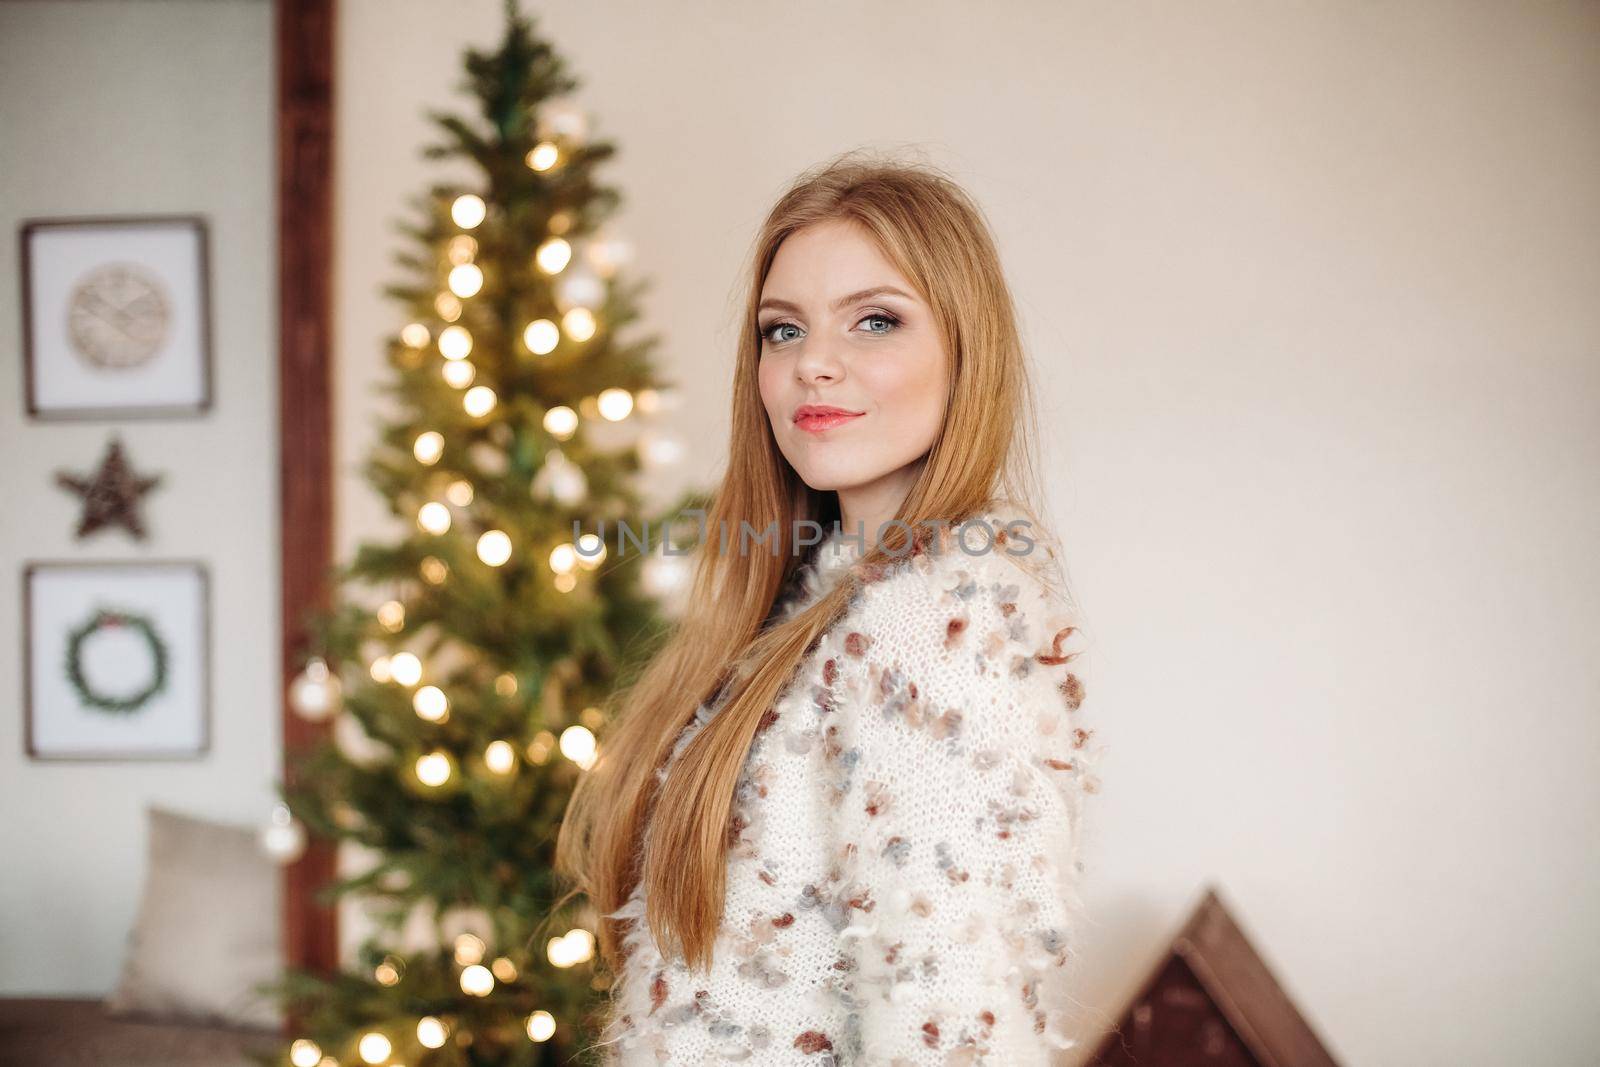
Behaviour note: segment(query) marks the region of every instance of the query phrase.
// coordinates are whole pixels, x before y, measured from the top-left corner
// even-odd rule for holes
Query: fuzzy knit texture
[[[709,972],[691,971],[678,956],[664,959],[646,924],[642,885],[613,916],[631,920],[601,1042],[607,1065],[712,1064],[1030,1067],[1077,1043],[1063,993],[1079,930],[1080,809],[1096,789],[1094,732],[1081,722],[1080,633],[1071,609],[1036,577],[1034,566],[1055,567],[1058,550],[1032,528],[984,551],[985,530],[972,527],[962,548],[946,537],[885,568],[858,565],[858,549],[836,530],[817,548],[780,599],[776,613],[787,617],[820,597],[849,570],[862,580],[846,611],[805,657],[753,740],[735,796],[724,913]],[[683,730],[657,780],[717,709],[708,701]],[[978,517],[988,531],[1006,530],[1017,514],[997,508]]]

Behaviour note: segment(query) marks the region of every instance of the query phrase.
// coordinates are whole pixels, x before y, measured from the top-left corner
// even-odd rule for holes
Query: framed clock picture
[[[208,230],[205,218],[193,215],[157,215],[24,220],[19,229],[25,394],[28,416],[40,419],[112,419],[196,416],[206,413],[212,402]]]
[[[24,747],[33,760],[121,760],[190,759],[203,756],[209,748],[210,718],[209,574],[205,563],[195,560],[133,560],[113,562],[33,561],[24,565],[22,578]]]

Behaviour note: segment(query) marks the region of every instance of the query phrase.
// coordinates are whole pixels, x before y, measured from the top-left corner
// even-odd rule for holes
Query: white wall
[[[150,801],[205,817],[252,823],[265,821],[280,760],[276,357],[275,142],[271,4],[254,0],[80,2],[0,3],[0,388],[0,483],[5,499],[0,529],[0,836],[0,994],[98,995],[114,985],[144,876],[144,805]],[[210,221],[215,407],[201,419],[38,422],[24,416],[17,235],[18,220],[41,215],[201,213]],[[63,763],[30,762],[23,753],[20,573],[25,561],[38,558],[91,560],[199,557],[210,567],[212,622],[212,748],[194,761]],[[150,539],[139,543],[118,529],[76,543],[77,498],[53,484],[56,469],[89,470],[97,464],[112,430],[120,433],[134,468],[165,478],[141,506]]]
[[[645,310],[688,397],[677,423],[694,448],[683,483],[708,483],[722,455],[739,267],[769,202],[802,167],[855,144],[916,145],[966,181],[992,216],[1036,357],[1057,469],[1054,509],[1094,631],[1088,705],[1111,746],[1091,857],[1086,1003],[1110,1014],[1130,995],[1208,881],[1214,880],[1341,1063],[1406,1066],[1591,1063],[1600,1032],[1594,946],[1600,933],[1600,857],[1589,822],[1600,800],[1600,666],[1593,656],[1600,507],[1600,7],[1584,3],[1231,4],[630,2],[549,1],[534,8],[585,83],[582,99],[623,150],[609,173],[629,197],[622,223],[655,285]],[[388,521],[354,469],[371,441],[383,339],[402,312],[380,295],[405,200],[443,172],[419,158],[427,107],[461,107],[459,50],[499,39],[499,1],[350,0],[339,27],[340,551]]]

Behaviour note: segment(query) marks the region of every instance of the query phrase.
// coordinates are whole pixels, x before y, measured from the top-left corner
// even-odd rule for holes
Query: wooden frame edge
[[[290,706],[291,683],[301,668],[307,645],[306,614],[327,606],[333,549],[332,314],[335,0],[274,0],[277,81],[280,497],[281,517],[281,656],[284,783],[294,784],[292,756],[325,736],[330,727],[300,718]],[[336,909],[318,903],[314,895],[336,876],[336,848],[313,837],[301,858],[284,869],[283,908],[285,964],[329,976],[339,967]],[[285,1012],[285,1033],[300,1028],[294,1012]]]
[[[42,423],[100,422],[202,418],[212,415],[216,399],[215,313],[211,263],[211,219],[207,214],[194,212],[33,217],[21,219],[17,225],[18,254],[20,346],[23,366],[22,395],[25,418]],[[134,226],[156,223],[192,226],[196,241],[197,302],[199,306],[199,333],[201,400],[193,404],[155,404],[124,407],[84,407],[44,409],[37,404],[38,380],[33,332],[32,237],[35,231],[54,227],[97,226]]]
[[[29,763],[54,764],[111,764],[202,761],[210,756],[215,732],[214,583],[209,562],[199,557],[163,558],[60,558],[32,558],[22,561],[19,572],[21,655],[23,750]],[[149,750],[129,752],[81,752],[68,755],[46,755],[39,751],[35,735],[35,709],[33,701],[33,574],[48,569],[68,570],[165,567],[192,569],[199,579],[200,646],[199,651],[202,683],[199,746],[191,750]]]

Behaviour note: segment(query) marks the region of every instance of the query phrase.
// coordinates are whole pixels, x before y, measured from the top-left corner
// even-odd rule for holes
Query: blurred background
[[[576,79],[560,144],[615,144],[596,169],[622,195],[605,232],[627,250],[653,377],[614,352],[633,410],[622,420],[574,405],[603,434],[642,420],[656,451],[631,478],[653,509],[713,484],[725,453],[729,382],[748,247],[769,205],[798,172],[849,148],[872,148],[936,162],[972,191],[994,227],[1034,364],[1054,518],[1091,634],[1085,701],[1108,751],[1090,831],[1075,995],[1085,1037],[1061,1063],[1589,1064],[1600,1041],[1600,854],[1591,823],[1600,804],[1600,560],[1600,7],[1593,3],[813,3],[522,3]],[[415,426],[383,385],[417,372],[397,338],[421,305],[385,292],[418,242],[395,227],[419,192],[452,210],[480,173],[468,159],[425,159],[436,109],[478,115],[462,55],[503,47],[508,13],[499,0],[360,0],[282,7],[266,0],[14,0],[0,5],[0,210],[15,237],[2,243],[0,434],[8,517],[0,533],[0,717],[0,1063],[232,1063],[252,1047],[279,1063],[400,1063],[404,1040],[435,1048],[422,1021],[363,1045],[378,1023],[301,1003],[292,1016],[210,990],[319,958],[390,989],[407,973],[403,950],[363,954],[378,919],[347,898],[332,925],[305,894],[327,859],[277,793],[296,744],[335,728],[295,610],[316,600],[318,562],[416,531],[364,465],[389,425]],[[138,587],[168,642],[170,677],[198,688],[160,734],[94,734],[94,677],[46,684],[91,589]],[[459,1041],[469,1016],[439,1011],[439,1063],[537,1062],[575,1023],[590,964],[580,944],[543,979],[492,944],[505,930],[468,909],[441,927],[457,976],[489,967],[525,1048]],[[149,322],[202,325],[175,377],[124,389],[53,371],[47,320],[103,368],[140,357],[140,278],[116,273],[69,280],[77,239],[164,265],[202,298],[170,301]],[[516,745],[549,789],[581,772],[600,685]],[[103,678],[150,655],[125,618],[100,651]],[[527,672],[507,666],[495,691],[511,702]],[[113,333],[85,300],[122,301]],[[555,491],[547,515],[591,498]],[[496,1002],[463,987],[478,1020]]]

